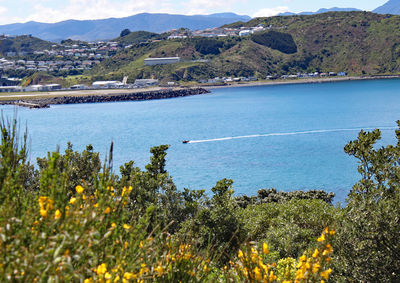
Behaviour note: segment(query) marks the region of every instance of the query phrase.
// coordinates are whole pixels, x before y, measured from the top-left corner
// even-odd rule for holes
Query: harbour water
[[[351,140],[355,139],[361,129],[382,128],[382,140],[378,146],[394,143],[396,122],[400,117],[400,80],[359,81],[313,84],[285,85],[214,89],[211,94],[173,99],[132,102],[122,102],[91,104],[57,105],[47,109],[18,109],[18,118],[22,125],[27,124],[30,140],[30,158],[34,162],[36,157],[41,157],[60,146],[62,151],[70,140],[76,150],[83,150],[87,144],[93,144],[94,148],[105,156],[112,140],[114,144],[114,170],[129,160],[134,160],[141,168],[149,161],[149,148],[156,145],[169,144],[167,168],[179,188],[202,189],[209,191],[216,182],[224,177],[233,179],[236,194],[255,195],[260,188],[274,188],[287,191],[296,190],[321,189],[336,193],[335,200],[343,202],[351,188],[358,179],[357,160],[344,154],[343,147]],[[1,106],[4,116],[12,117],[15,109],[11,106]],[[181,140],[191,140],[186,145]]]

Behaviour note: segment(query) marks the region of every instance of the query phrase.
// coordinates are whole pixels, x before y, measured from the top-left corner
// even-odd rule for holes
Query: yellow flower
[[[253,271],[255,276],[255,279],[259,281],[261,281],[262,278],[260,270],[258,267],[255,267]]]
[[[264,254],[268,254],[269,252],[268,245],[265,243],[263,243],[262,249],[263,247],[263,252]]]
[[[275,276],[274,273],[275,272],[271,271],[269,277],[269,281],[271,282],[276,280],[277,278],[276,274]]]
[[[93,282],[92,278],[88,278],[84,280],[84,283],[92,283]]]
[[[124,224],[123,227],[124,229],[128,230],[132,227],[130,225],[126,224]]]
[[[330,237],[331,236],[335,235],[335,230],[330,230],[329,233]]]
[[[329,279],[329,276],[332,271],[333,270],[329,268],[329,269],[322,272],[321,273],[321,278],[322,276],[325,280]]]
[[[319,253],[319,250],[317,249],[316,248],[312,256],[313,257],[315,258],[318,257]]]
[[[55,213],[54,218],[57,219],[61,218],[62,214],[60,211],[60,210],[57,209]]]
[[[107,267],[105,263],[104,263],[100,265],[99,265],[96,270],[96,273],[99,275],[105,274],[107,271]]]
[[[78,185],[77,187],[76,185],[76,192],[79,194],[83,193],[84,189],[82,186]]]
[[[137,276],[133,273],[129,272],[125,272],[124,275],[124,279],[130,280],[128,279],[136,279]]]
[[[322,242],[326,240],[325,235],[326,234],[322,234],[317,240],[318,242]]]
[[[112,228],[115,228],[116,226],[115,222],[114,224],[113,222],[111,225]]]
[[[160,265],[156,267],[155,270],[158,274],[158,277],[161,277],[163,274],[164,270],[162,266]]]
[[[40,215],[43,217],[47,217],[48,213],[47,215],[47,210],[43,209],[40,209]]]
[[[75,197],[72,197],[69,202],[70,204],[74,204],[77,200]]]
[[[111,208],[109,207],[108,207],[104,210],[104,214],[107,214],[111,212]]]
[[[313,272],[314,274],[318,272],[321,267],[321,265],[317,263],[313,265]]]
[[[105,279],[111,279],[112,277],[112,275],[108,272],[106,272],[104,276]]]
[[[239,259],[243,258],[243,254],[242,250],[239,250],[238,255]]]
[[[333,251],[333,250],[332,246],[328,243],[326,246],[326,250],[330,253],[334,252]]]
[[[121,276],[117,275],[114,280],[113,282],[119,282],[120,281],[120,277]]]

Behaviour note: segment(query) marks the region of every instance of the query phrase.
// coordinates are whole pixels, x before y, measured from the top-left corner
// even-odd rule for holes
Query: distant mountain
[[[324,8],[317,10],[319,11],[313,12],[303,12],[297,13],[287,12],[279,14],[278,16],[283,16],[302,15],[311,15],[324,13],[331,12],[346,12],[357,11],[361,11],[361,10],[354,8],[342,8],[335,7],[328,9]]]
[[[118,37],[120,33],[123,29],[129,29],[132,31],[145,31],[158,33],[183,27],[188,28],[193,30],[217,27],[239,21],[248,21],[252,18],[248,16],[243,16],[232,13],[225,13],[206,15],[198,15],[188,16],[184,15],[156,14],[143,13],[132,16],[123,18],[113,18],[98,20],[69,20],[56,23],[48,23],[32,22],[4,25],[0,25],[0,34],[19,35],[29,34],[42,39],[50,41],[58,41],[69,38],[76,40],[81,40],[88,41],[110,39]]]
[[[375,13],[382,14],[391,14],[400,15],[400,0],[391,0],[379,7],[372,11]]]

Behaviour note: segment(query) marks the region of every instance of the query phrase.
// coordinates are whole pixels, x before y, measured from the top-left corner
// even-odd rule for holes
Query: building
[[[247,36],[251,34],[252,32],[249,30],[243,30],[239,32],[239,36]]]
[[[158,80],[156,79],[136,79],[134,84],[139,87],[155,86],[158,85]]]
[[[148,58],[144,60],[145,65],[149,66],[167,64],[172,64],[181,62],[181,58],[179,57],[167,57],[163,58]]]
[[[118,82],[116,81],[95,81],[97,82],[93,82],[92,86],[95,88],[112,88],[117,86]]]
[[[70,89],[77,90],[81,89],[85,89],[85,85],[83,84],[76,84],[78,85],[74,85],[70,87]]]
[[[60,84],[47,84],[42,87],[42,91],[50,91],[61,90],[62,88]]]

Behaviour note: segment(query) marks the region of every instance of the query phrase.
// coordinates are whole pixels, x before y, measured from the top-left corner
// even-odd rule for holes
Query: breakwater
[[[174,98],[211,93],[209,91],[203,88],[183,88],[181,89],[171,89],[148,91],[140,91],[128,93],[109,94],[89,95],[76,95],[60,96],[44,97],[28,99],[18,99],[3,101],[0,102],[1,104],[6,105],[12,104],[25,107],[36,108],[46,108],[50,105],[63,104],[97,103],[110,102],[137,101]]]

